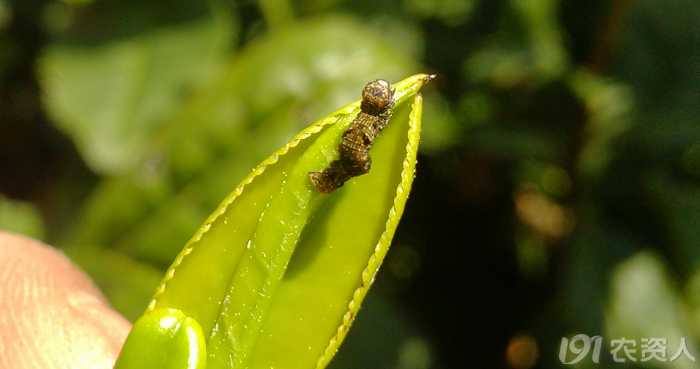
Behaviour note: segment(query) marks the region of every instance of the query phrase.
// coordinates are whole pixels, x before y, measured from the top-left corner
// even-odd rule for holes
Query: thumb
[[[109,307],[105,299],[86,274],[69,261],[61,252],[35,240],[0,232],[0,368],[26,369],[31,368],[112,368],[130,328],[130,323]]]

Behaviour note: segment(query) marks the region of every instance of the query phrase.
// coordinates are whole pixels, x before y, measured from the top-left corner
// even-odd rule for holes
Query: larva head
[[[383,112],[393,107],[394,103],[393,97],[394,93],[389,82],[382,79],[378,79],[367,84],[362,91],[362,110],[368,113],[375,115]]]

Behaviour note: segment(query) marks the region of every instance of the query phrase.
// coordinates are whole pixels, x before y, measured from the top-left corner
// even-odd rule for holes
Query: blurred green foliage
[[[336,367],[418,368],[479,366],[524,368],[563,366],[558,358],[560,339],[582,333],[605,337],[600,367],[616,367],[607,348],[611,339],[667,338],[669,358],[675,353],[681,337],[687,338],[690,352],[699,358],[700,324],[700,68],[700,5],[697,1],[539,0],[236,1],[114,1],[0,0],[0,194],[0,228],[26,233],[60,247],[91,275],[115,307],[131,320],[142,313],[166,266],[207,216],[250,169],[305,126],[357,97],[364,83],[379,77],[393,81],[416,72],[434,72],[440,76],[425,90],[424,131],[414,192],[376,285],[335,363]],[[646,366],[690,367],[696,364],[683,357],[672,363],[650,362]]]

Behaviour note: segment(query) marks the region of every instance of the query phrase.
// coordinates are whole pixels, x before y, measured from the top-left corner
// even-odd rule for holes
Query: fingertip
[[[62,252],[36,240],[12,234],[0,232],[0,333],[0,352],[0,367],[23,368],[43,368],[60,367],[83,368],[111,368],[130,329],[130,323],[110,308],[105,298],[89,277],[68,259]]]

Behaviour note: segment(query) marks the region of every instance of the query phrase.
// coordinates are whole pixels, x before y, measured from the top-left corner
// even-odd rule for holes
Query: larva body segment
[[[382,79],[378,79],[367,84],[362,91],[361,111],[345,132],[338,149],[339,153],[339,159],[332,162],[330,166],[321,172],[309,172],[309,177],[317,190],[322,193],[330,193],[343,186],[345,182],[354,177],[365,174],[370,171],[371,163],[369,152],[375,139],[379,133],[389,122],[394,104],[394,93],[388,81]]]

